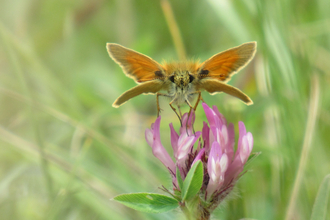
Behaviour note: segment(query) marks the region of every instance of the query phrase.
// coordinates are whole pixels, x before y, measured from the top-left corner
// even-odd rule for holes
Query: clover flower
[[[204,200],[199,203],[199,209],[203,210],[204,214],[210,214],[233,189],[243,170],[246,162],[251,153],[253,145],[253,137],[251,133],[247,132],[243,122],[238,122],[239,130],[239,135],[237,148],[235,152],[235,137],[234,126],[232,123],[228,124],[224,116],[218,110],[216,106],[210,107],[203,103],[202,105],[208,121],[208,123],[204,122],[202,130],[194,133],[193,126],[195,119],[195,113],[192,111],[189,118],[186,112],[182,118],[182,126],[177,134],[171,122],[170,128],[171,143],[175,160],[175,163],[161,143],[160,138],[160,125],[161,117],[158,117],[150,129],[146,129],[145,135],[148,143],[152,148],[153,153],[168,169],[172,177],[174,191],[180,191],[176,174],[176,167],[180,172],[181,177],[184,181],[193,164],[200,160],[203,164],[204,169],[204,173],[202,186],[198,194],[198,198]]]

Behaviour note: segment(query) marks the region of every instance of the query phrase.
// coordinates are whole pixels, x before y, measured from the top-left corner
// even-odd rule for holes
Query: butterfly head
[[[188,87],[190,83],[192,83],[195,78],[188,70],[185,70],[181,71],[175,71],[169,78],[170,81],[175,85],[177,89],[184,90]]]

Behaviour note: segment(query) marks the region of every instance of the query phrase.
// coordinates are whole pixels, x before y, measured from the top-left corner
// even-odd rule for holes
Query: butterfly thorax
[[[195,61],[188,61],[184,62],[176,62],[163,64],[167,76],[169,80],[165,80],[170,82],[167,88],[168,95],[171,99],[175,105],[179,105],[180,106],[188,102],[186,101],[191,102],[195,94],[193,94],[196,90],[194,83],[196,81],[197,71],[199,63]]]

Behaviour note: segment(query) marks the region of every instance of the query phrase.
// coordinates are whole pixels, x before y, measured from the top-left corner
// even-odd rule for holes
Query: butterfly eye
[[[189,83],[191,83],[195,78],[193,75],[189,75]]]
[[[174,75],[173,75],[169,77],[169,80],[174,83]]]

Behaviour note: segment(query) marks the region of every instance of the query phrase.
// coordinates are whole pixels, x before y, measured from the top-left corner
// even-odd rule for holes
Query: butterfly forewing
[[[137,82],[144,82],[157,79],[164,80],[164,71],[161,65],[149,57],[147,56],[114,43],[108,43],[107,48],[108,52],[112,59],[120,65],[125,73],[127,75],[132,78]]]
[[[201,64],[199,68],[199,78],[201,79],[206,78],[210,78],[222,81],[223,82],[228,82],[233,74],[234,74],[246,65],[253,57],[255,53],[256,49],[256,42],[249,42],[217,54],[213,56]]]

